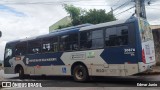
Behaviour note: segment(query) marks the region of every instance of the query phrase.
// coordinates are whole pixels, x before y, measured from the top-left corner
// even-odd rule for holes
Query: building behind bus
[[[155,47],[156,57],[157,64],[160,65],[160,25],[151,25],[152,30],[153,34]]]

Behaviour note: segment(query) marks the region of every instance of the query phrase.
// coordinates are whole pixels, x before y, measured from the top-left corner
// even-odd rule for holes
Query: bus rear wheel
[[[84,82],[82,81],[87,81],[89,76],[88,77],[88,72],[86,67],[83,65],[78,65],[74,67],[73,72],[73,76],[75,81]]]

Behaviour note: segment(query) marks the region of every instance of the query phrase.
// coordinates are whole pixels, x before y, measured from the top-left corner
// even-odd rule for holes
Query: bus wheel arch
[[[81,81],[79,82],[87,81],[89,78],[88,79],[89,75],[88,70],[86,65],[84,63],[80,62],[76,62],[72,64],[71,69],[71,74],[74,78],[75,81]],[[80,73],[78,72],[82,73],[82,78],[78,78],[77,75],[77,73]],[[78,74],[78,76],[79,76],[79,75]]]
[[[22,65],[18,64],[19,65],[16,65],[15,69],[15,73],[19,73],[19,78],[23,79],[25,75],[24,72],[24,67],[23,69]]]

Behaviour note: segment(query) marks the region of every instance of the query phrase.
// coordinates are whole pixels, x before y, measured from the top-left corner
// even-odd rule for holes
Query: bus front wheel
[[[25,76],[24,71],[22,67],[19,67],[18,74],[19,72],[19,78],[24,79]]]
[[[73,72],[73,76],[75,81],[81,81],[79,82],[87,81],[88,77],[89,77],[88,74],[87,68],[83,65],[78,65],[74,67]]]

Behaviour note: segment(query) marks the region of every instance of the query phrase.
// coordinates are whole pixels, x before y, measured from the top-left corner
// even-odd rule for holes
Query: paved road
[[[4,74],[4,70],[0,70],[0,78],[8,79],[11,78],[18,77],[18,74]]]
[[[20,89],[22,88],[18,88],[12,89],[14,88],[10,89],[1,89],[4,90],[160,90],[160,88],[155,87],[151,88],[141,87],[44,87],[46,88],[42,87],[44,88],[26,88]]]
[[[75,90],[75,88],[69,88],[70,86],[75,87],[82,90],[96,90],[98,89],[103,90],[105,89],[110,90],[124,90],[122,89],[128,90],[160,90],[160,87],[155,87],[148,89],[145,87],[139,87],[135,87],[132,89],[131,86],[136,86],[135,82],[150,81],[160,81],[160,75],[140,75],[124,77],[92,77],[94,78],[86,83],[84,83],[74,82],[72,77],[48,76],[47,77],[43,76],[32,76],[22,80],[17,77],[19,76],[14,74],[8,75],[3,73],[3,70],[0,71],[0,76],[6,79],[6,80],[17,81],[33,81],[42,82],[42,85],[45,86],[54,86],[56,87],[44,88],[39,89],[41,90],[45,89],[46,90],[58,89],[62,90],[73,90],[71,89]],[[35,90],[40,90],[37,88],[29,88],[32,90],[37,89]],[[21,88],[13,88],[11,89],[16,90],[21,89]],[[115,89],[111,89],[113,88],[111,87],[105,87],[108,86],[113,86]],[[61,87],[65,87],[63,86],[68,86],[65,88],[58,88]],[[121,88],[116,89],[118,85]],[[93,88],[89,88],[87,89],[87,87],[91,87]],[[101,88],[104,87],[106,88]],[[27,90],[27,88],[25,89]],[[4,88],[3,90],[5,90]],[[23,90],[25,90],[24,88]],[[80,88],[81,87],[83,88]]]

